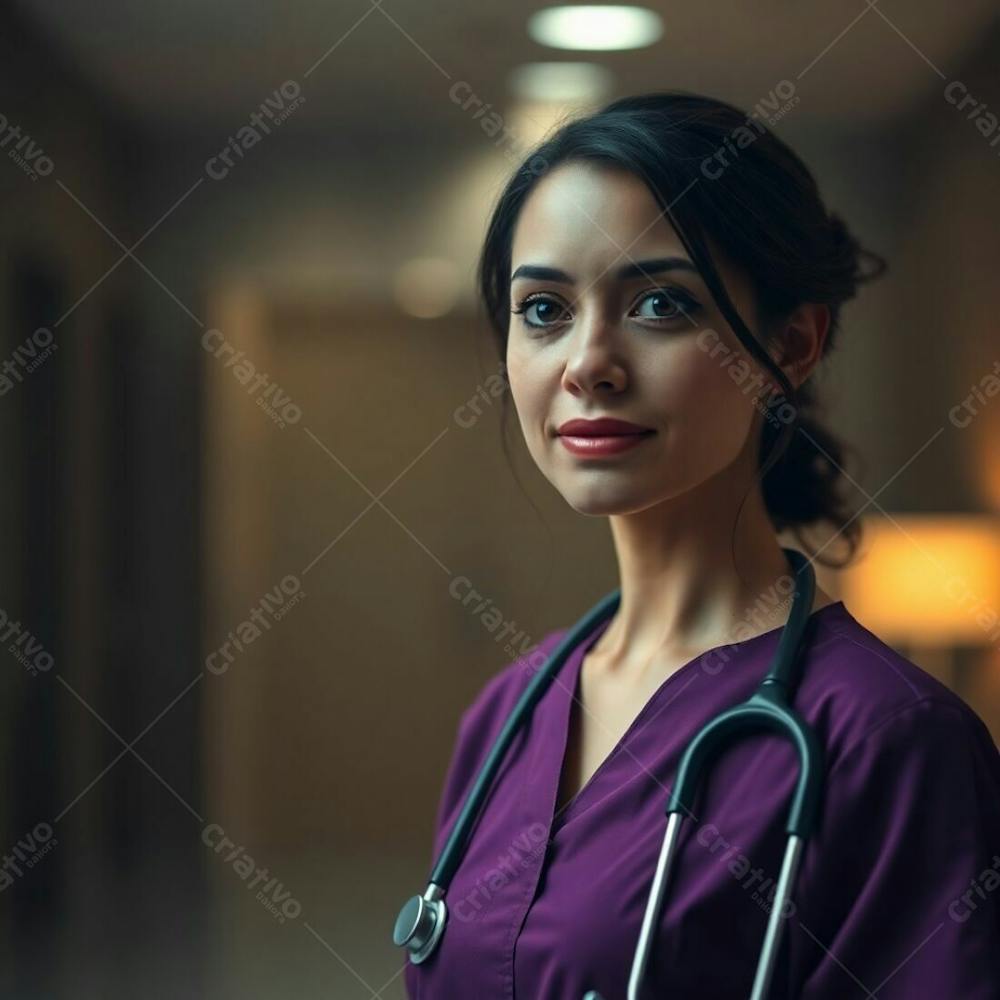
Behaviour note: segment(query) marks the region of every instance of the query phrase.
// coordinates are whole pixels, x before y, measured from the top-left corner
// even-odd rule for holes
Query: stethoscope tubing
[[[793,603],[771,667],[751,697],[708,721],[685,747],[666,807],[667,824],[647,902],[629,977],[628,1000],[638,999],[670,873],[679,848],[681,827],[686,818],[694,817],[693,808],[699,788],[720,750],[751,734],[766,730],[790,740],[799,758],[799,771],[786,822],[786,848],[758,962],[750,1000],[766,1000],[784,927],[783,910],[791,895],[805,843],[816,827],[821,806],[824,775],[823,749],[815,733],[791,705],[800,676],[796,668],[804,653],[815,590],[815,578],[810,561],[795,549],[782,548],[796,574]],[[448,915],[443,897],[460,862],[487,794],[509,747],[572,651],[602,622],[614,614],[620,602],[620,590],[614,590],[598,602],[563,637],[516,703],[482,766],[434,867],[423,895],[411,897],[400,911],[392,937],[397,945],[408,947],[412,963],[418,964],[434,953]],[[601,1000],[599,993],[590,990],[583,1000]]]

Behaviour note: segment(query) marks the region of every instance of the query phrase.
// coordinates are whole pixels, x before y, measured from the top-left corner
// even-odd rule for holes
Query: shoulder
[[[882,982],[877,995],[893,1000],[918,996],[993,997],[998,973],[995,942],[1000,919],[998,897],[989,895],[1000,836],[1000,755],[984,722],[959,696],[879,638],[842,606],[823,616],[806,658],[803,680],[794,702],[823,742],[826,770],[818,826],[811,836],[796,895],[797,925],[806,932],[797,949],[799,997],[841,996],[859,982]]]
[[[940,681],[895,650],[862,624],[840,601],[824,617],[808,653],[804,676],[796,701],[799,708],[822,736],[831,768],[860,750],[900,741],[925,748],[939,743],[987,755],[1000,765],[1000,756],[985,723],[966,702]]]
[[[547,633],[537,642],[523,642],[517,652],[516,658],[509,662],[483,684],[461,716],[459,727],[464,734],[479,732],[488,735],[494,731],[498,731],[515,706],[521,695],[566,631],[564,627]]]
[[[460,717],[456,739],[439,804],[436,824],[435,855],[441,851],[445,831],[451,823],[463,796],[532,677],[536,674],[565,631],[558,630],[546,634],[537,644],[527,641],[520,644],[515,658],[495,674],[483,685]]]

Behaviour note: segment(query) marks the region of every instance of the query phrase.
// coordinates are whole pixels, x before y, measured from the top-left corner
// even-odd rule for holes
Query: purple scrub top
[[[769,997],[803,1000],[998,1000],[1000,996],[1000,755],[984,723],[958,696],[863,627],[839,600],[812,613],[796,706],[819,735],[825,753],[826,785],[819,829],[805,845]],[[403,978],[411,1000],[579,1000],[593,988],[607,1000],[624,1000],[632,959],[665,828],[665,804],[683,749],[706,720],[751,695],[774,659],[781,628],[709,650],[677,670],[657,689],[600,767],[557,817],[553,812],[582,658],[610,623],[598,625],[572,652],[505,757],[447,894],[448,920],[435,954],[418,966],[407,961]],[[748,998],[786,842],[784,824],[797,773],[795,750],[777,736],[751,735],[719,757],[682,832],[647,968],[643,996],[680,1000]],[[432,857],[437,857],[483,760],[523,690],[567,630],[559,628],[488,681],[462,716],[438,811]]]

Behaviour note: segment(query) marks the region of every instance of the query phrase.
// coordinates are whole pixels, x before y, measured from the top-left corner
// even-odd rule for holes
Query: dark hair
[[[829,307],[830,323],[823,356],[838,342],[840,307],[855,295],[859,285],[884,273],[886,260],[860,246],[838,214],[827,212],[812,174],[797,154],[755,117],[726,102],[677,90],[622,98],[589,115],[566,122],[525,157],[500,194],[489,223],[477,270],[479,293],[502,357],[505,361],[510,309],[511,249],[514,229],[524,202],[541,177],[558,164],[575,160],[596,161],[634,174],[646,184],[678,234],[724,316],[743,345],[769,371],[781,389],[776,402],[784,416],[763,421],[758,475],[766,508],[777,532],[790,528],[806,552],[816,554],[803,537],[802,529],[822,520],[836,526],[849,552],[842,561],[818,558],[824,565],[845,566],[860,543],[861,525],[841,494],[845,447],[819,420],[810,378],[796,390],[736,312],[708,250],[709,237],[730,262],[744,270],[755,288],[762,331],[774,325],[801,303],[822,303]],[[508,413],[504,392],[503,417]]]

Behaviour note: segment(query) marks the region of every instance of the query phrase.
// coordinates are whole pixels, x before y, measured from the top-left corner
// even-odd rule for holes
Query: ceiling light
[[[613,86],[614,76],[611,71],[595,63],[583,62],[537,62],[516,67],[508,76],[508,86],[513,95],[524,101],[547,101],[561,103],[594,101],[606,95]]]
[[[563,49],[590,50],[618,50],[638,48],[649,45],[658,40],[663,32],[662,20],[658,14],[646,8],[635,6],[609,5],[566,5],[542,9],[529,18],[527,28],[530,37],[541,44]]]

